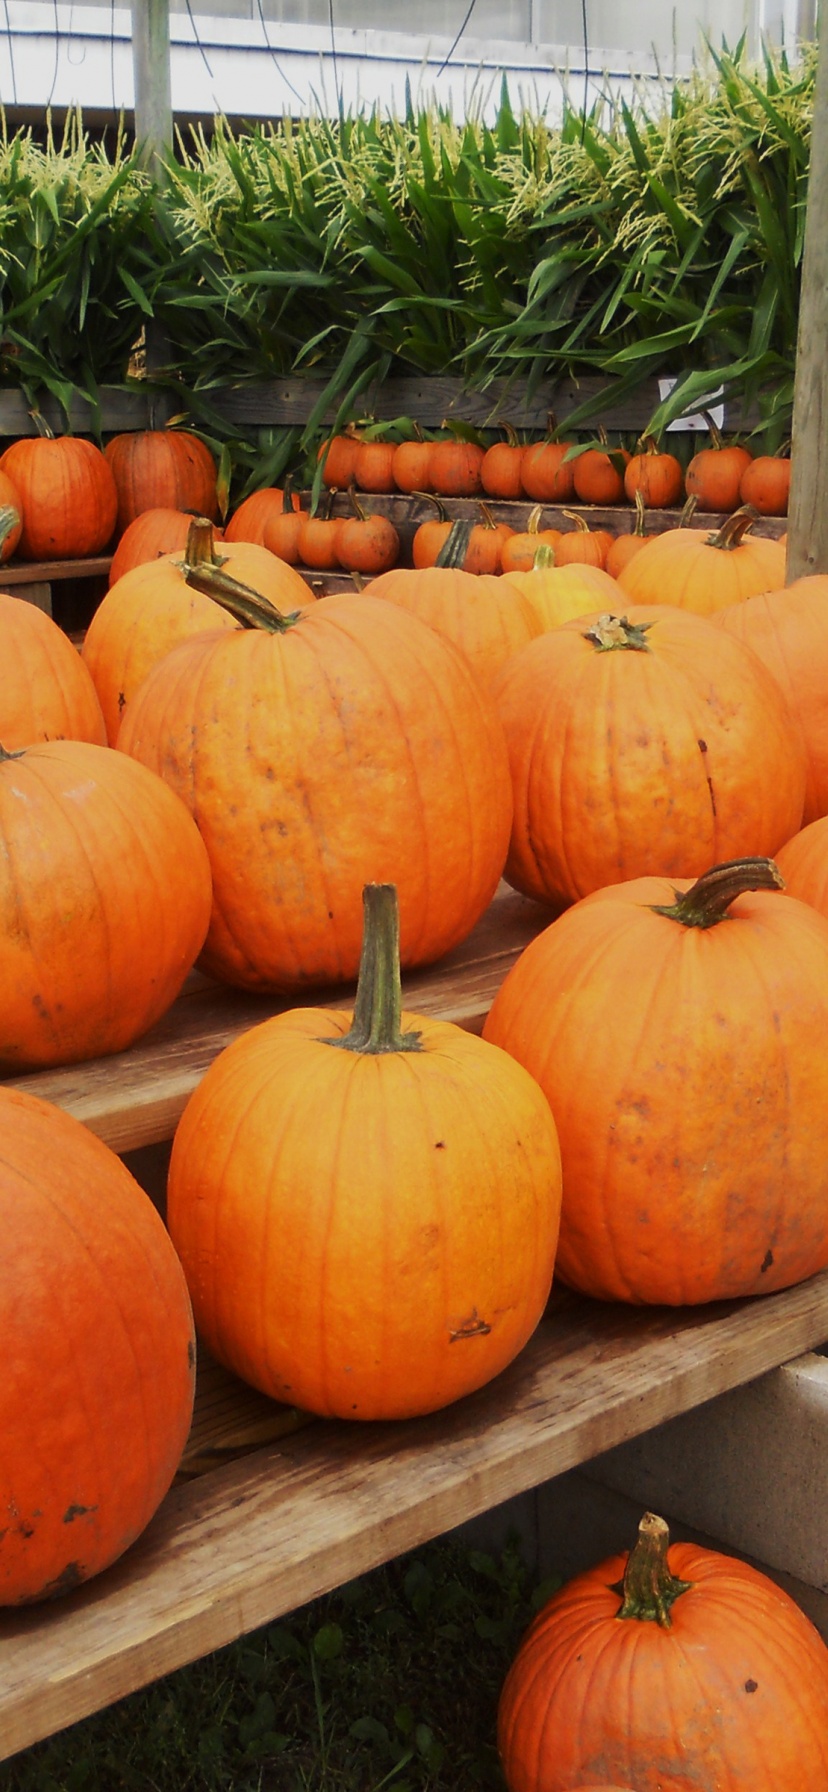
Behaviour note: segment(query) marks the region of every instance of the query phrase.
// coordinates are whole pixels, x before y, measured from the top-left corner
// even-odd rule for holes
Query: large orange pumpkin
[[[0,592],[0,652],[4,665],[13,672],[0,680],[0,746],[9,752],[37,741],[64,738],[86,740],[102,745],[107,741],[104,720],[93,682],[75,647],[52,619],[30,602]]]
[[[274,520],[282,516],[286,503],[299,510],[299,501],[295,494],[281,487],[268,487],[256,491],[243,500],[227,521],[224,532],[226,542],[254,544],[262,548],[265,544],[265,533]]]
[[[180,553],[186,546],[193,515],[187,511],[158,507],[143,512],[127,526],[117,545],[110,564],[108,582],[110,586],[136,567],[170,554]],[[222,531],[214,527],[213,540],[222,539]]]
[[[80,558],[97,554],[107,547],[115,529],[119,498],[112,472],[101,450],[85,438],[36,436],[15,441],[0,457],[0,469],[14,482],[23,506],[23,527],[17,547],[19,558],[30,561]]]
[[[618,575],[618,582],[630,602],[667,604],[707,616],[728,606],[784,584],[785,574],[785,549],[779,542],[750,533],[755,513],[745,509],[732,514],[714,534],[681,526],[653,536]]]
[[[0,1307],[8,1372],[0,1378],[0,1508],[4,1519],[0,1541],[0,1603],[11,1606],[68,1592],[115,1561],[144,1530],[172,1482],[188,1435],[194,1392],[195,1342],[186,1283],[172,1244],[153,1204],[114,1153],[68,1113],[19,1090],[0,1089],[0,1215],[4,1244],[0,1264]]]
[[[119,534],[144,511],[159,508],[190,511],[214,520],[218,513],[216,463],[210,450],[200,438],[183,430],[163,429],[131,432],[115,436],[107,443],[104,452],[114,478],[118,494],[117,526]]]
[[[776,861],[788,893],[814,908],[828,919],[828,816],[823,816],[806,825],[777,851]]]
[[[828,813],[828,611],[828,574],[815,574],[793,581],[789,586],[759,594],[719,612],[715,620],[730,635],[750,646],[769,668],[789,702],[792,729],[803,744],[808,770],[803,820],[806,824]]]
[[[210,917],[211,887],[207,855],[191,816],[162,780],[108,748],[79,741],[49,741],[8,755],[0,748],[0,974],[0,1064],[23,1068],[73,1062],[119,1051],[143,1034],[173,1002],[200,950]]]
[[[541,623],[528,599],[504,579],[492,574],[476,574],[447,566],[436,566],[422,570],[398,568],[372,581],[371,594],[409,610],[458,646],[484,685],[488,686],[512,654],[541,632]]]
[[[565,1181],[557,1272],[570,1285],[597,1298],[680,1305],[758,1294],[795,1284],[828,1264],[828,1191],[824,1169],[828,1147],[828,920],[780,891],[781,877],[772,860],[737,861],[707,873],[696,885],[648,876],[601,890],[563,913],[526,949],[499,989],[483,1035],[512,1053],[541,1082],[558,1123]]]
[[[756,656],[735,641],[733,653],[720,651],[725,634],[701,618],[664,607],[630,609],[626,617],[577,618],[531,642],[507,663],[493,687],[509,750],[516,812],[505,875],[519,890],[541,901],[571,901],[605,885],[650,872],[673,876],[698,875],[712,862],[746,853],[772,853],[799,827],[805,788],[805,757],[780,688]]]
[[[196,814],[212,863],[216,901],[203,962],[210,972],[246,987],[290,990],[354,977],[360,959],[362,887],[368,881],[394,881],[399,888],[403,962],[416,965],[436,959],[465,937],[490,901],[502,870],[509,833],[511,797],[504,740],[490,702],[459,650],[413,615],[368,593],[327,597],[279,625],[263,615],[261,627],[184,642],[154,668],[129,706],[117,745],[163,774]]]
[[[670,1544],[666,1523],[654,1514],[646,1514],[633,1552],[615,1556],[571,1580],[542,1608],[523,1641],[504,1685],[498,1715],[499,1744],[509,1792],[569,1792],[598,1775],[609,1776],[645,1792],[821,1792],[828,1781],[828,1651],[818,1632],[786,1592],[751,1565],[693,1543]]]
[[[238,626],[233,616],[187,580],[203,565],[251,587],[271,602],[290,610],[314,602],[312,590],[296,571],[263,548],[249,542],[223,543],[216,553],[212,526],[203,519],[191,519],[185,551],[139,565],[111,587],[91,619],[82,650],[103,710],[109,743],[116,743],[124,709],[154,664],[180,641],[205,630],[231,630]]]
[[[354,1014],[322,1008],[291,1010],[250,1030],[217,1058],[188,1104],[174,1140],[166,1216],[191,1289],[199,1332],[218,1359],[271,1396],[327,1416],[364,1419],[401,1418],[435,1410],[484,1384],[516,1356],[540,1319],[551,1285],[560,1203],[560,1161],[554,1122],[541,1091],[512,1059],[448,1022],[402,1013],[393,886],[367,890],[365,938]]]

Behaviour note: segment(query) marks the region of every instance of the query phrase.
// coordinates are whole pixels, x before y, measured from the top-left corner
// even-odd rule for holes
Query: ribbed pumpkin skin
[[[121,1050],[145,1032],[172,1003],[199,951],[210,917],[211,887],[206,851],[188,812],[159,779],[104,747],[73,741],[57,741],[29,747],[21,755],[0,761],[0,988],[0,1063],[21,1068],[73,1062]]]
[[[748,533],[734,549],[711,547],[704,531],[676,527],[649,538],[643,548],[618,574],[618,585],[632,604],[664,603],[705,616],[785,583],[785,548],[778,542]]]
[[[102,451],[82,437],[45,438],[35,437],[15,441],[0,457],[0,469],[8,475],[19,492],[23,507],[23,529],[16,548],[19,558],[26,560],[74,559],[96,554],[107,547],[115,528],[118,500],[114,478]]]
[[[509,1792],[570,1792],[601,1773],[644,1792],[821,1792],[828,1781],[828,1654],[820,1635],[787,1594],[749,1565],[689,1543],[675,1543],[667,1554],[672,1573],[694,1584],[671,1607],[671,1628],[617,1616],[626,1555],[620,1554],[570,1581],[541,1611],[525,1637],[505,1683],[499,1707],[499,1744]]]
[[[3,663],[14,674],[0,680],[0,744],[8,753],[36,741],[64,738],[85,740],[105,745],[106,733],[101,708],[90,675],[72,643],[52,619],[32,604],[0,592],[0,653]]]
[[[224,536],[226,542],[245,542],[264,547],[264,531],[273,519],[282,515],[284,510],[284,493],[282,488],[275,487],[263,489],[252,494],[240,504],[226,524]]]
[[[723,633],[699,617],[656,606],[629,608],[630,623],[650,623],[647,651],[599,650],[586,635],[596,618],[575,619],[541,636],[509,661],[492,688],[508,744],[514,796],[514,822],[505,875],[516,888],[541,901],[575,900],[600,887],[650,872],[681,877],[698,875],[712,864],[748,853],[771,854],[799,828],[805,787],[805,762],[781,691],[756,656],[735,642],[736,654],[721,653]]]
[[[125,709],[153,666],[180,642],[206,630],[235,631],[239,625],[220,605],[188,585],[183,568],[183,555],[179,551],[136,567],[110,588],[92,617],[82,648],[83,660],[91,674],[104,715],[109,744],[115,746]],[[267,550],[249,542],[217,543],[225,572],[249,585],[285,612],[315,602],[311,589],[298,573]]]
[[[191,1290],[199,1333],[220,1361],[272,1396],[322,1414],[361,1419],[404,1417],[435,1410],[486,1383],[517,1355],[541,1318],[551,1282],[560,1204],[560,1164],[554,1125],[545,1099],[519,1066],[454,1025],[403,1013],[402,1028],[420,1033],[421,1051],[363,1054],[322,1043],[347,1033],[351,1014],[316,1009],[290,1011],[251,1030],[220,1055],[189,1102],[176,1134],[169,1178],[167,1221]]]
[[[161,507],[156,507],[143,512],[127,526],[114,553],[109,570],[110,587],[135,567],[157,559],[165,555],[177,553],[186,546],[192,514],[186,511]],[[215,530],[215,539],[221,539],[221,530]]]
[[[322,599],[282,636],[246,631],[187,643],[154,669],[129,707],[117,745],[164,775],[195,813],[210,856],[217,899],[202,963],[214,974],[244,986],[288,991],[356,975],[362,929],[361,893],[365,882],[395,882],[399,891],[403,964],[430,963],[467,936],[494,893],[505,859],[512,809],[503,735],[491,706],[459,651],[421,621],[388,603],[367,594]]]
[[[210,450],[198,437],[176,430],[130,432],[116,436],[107,443],[104,452],[113,474],[118,493],[118,530],[120,534],[142,512],[159,507],[189,511],[214,521],[217,516],[216,463]]]
[[[529,600],[497,575],[477,575],[456,569],[435,567],[419,570],[401,568],[384,574],[372,582],[371,594],[409,610],[459,647],[483,684],[487,686],[509,657],[541,632],[541,625]]]
[[[169,1238],[153,1205],[115,1154],[69,1114],[30,1095],[4,1088],[0,1093],[0,1211],[4,1242],[0,1268],[0,1304],[7,1371],[0,1379],[0,1509],[5,1517],[0,1544],[0,1604],[12,1605],[65,1593],[112,1563],[143,1531],[173,1481],[189,1431],[194,1391],[195,1343],[185,1279]]]
[[[806,826],[779,849],[776,855],[776,862],[784,880],[787,893],[818,911],[828,920],[828,816],[822,816]]]
[[[600,567],[581,564],[572,564],[568,566],[534,570],[526,573],[506,573],[504,578],[527,596],[541,623],[543,632],[553,629],[574,618],[619,609],[620,595],[616,581]]]
[[[792,729],[804,745],[808,766],[803,822],[808,823],[828,813],[828,707],[825,696],[828,685],[828,574],[805,576],[783,589],[775,589],[722,611],[716,620],[727,633],[751,647],[772,673],[789,702]]]
[[[646,877],[600,891],[567,911],[527,948],[502,984],[484,1027],[484,1037],[510,1051],[541,1083],[556,1117],[562,1150],[564,1195],[556,1275],[597,1298],[677,1305],[762,1293],[796,1283],[828,1264],[828,1194],[824,1171],[828,1146],[828,921],[785,894],[759,891],[738,897],[721,923],[702,930],[651,912],[649,904],[670,904],[685,881]]]

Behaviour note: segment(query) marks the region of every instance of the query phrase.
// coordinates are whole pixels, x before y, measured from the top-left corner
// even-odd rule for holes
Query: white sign
[[[670,423],[667,427],[667,433],[674,431],[689,431],[706,432],[709,428],[708,417],[712,419],[717,429],[722,430],[724,426],[724,404],[715,405],[711,402],[708,408],[708,416],[698,413],[683,416]],[[665,377],[658,380],[660,398],[662,402],[668,398],[679,381],[674,377]],[[719,387],[711,396],[711,400],[723,396],[723,388]]]

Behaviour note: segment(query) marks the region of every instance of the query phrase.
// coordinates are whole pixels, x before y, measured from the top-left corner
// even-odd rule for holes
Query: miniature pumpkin
[[[628,461],[623,478],[624,491],[628,499],[633,502],[639,493],[645,508],[665,508],[676,504],[683,497],[684,479],[681,464],[673,454],[659,451],[655,438],[649,436],[644,438],[639,451]]]
[[[0,680],[0,746],[9,752],[41,740],[66,738],[84,740],[103,745],[107,742],[104,720],[91,676],[70,640],[48,615],[27,601],[0,592],[0,654],[6,666],[14,669],[14,674]]]
[[[631,532],[615,536],[606,554],[604,569],[612,578],[617,579],[626,565],[643,547],[648,538],[645,532],[645,505],[640,491],[636,491],[634,497],[636,513],[634,525]]]
[[[281,509],[264,521],[262,531],[262,546],[289,565],[297,565],[300,557],[300,536],[305,514],[299,507],[292,489],[292,483],[288,477],[283,493]]]
[[[243,500],[229,518],[224,531],[224,539],[229,543],[246,542],[261,547],[265,546],[265,533],[271,523],[282,515],[287,504],[298,510],[299,506],[296,496],[285,495],[285,488],[269,487],[256,491]]]
[[[785,550],[778,542],[750,533],[756,515],[746,507],[727,518],[719,530],[712,533],[680,526],[649,538],[641,552],[618,574],[619,585],[632,604],[664,603],[705,616],[785,583]]]
[[[668,1526],[655,1514],[645,1514],[633,1552],[617,1555],[569,1581],[541,1610],[523,1640],[502,1691],[498,1716],[499,1746],[509,1792],[570,1792],[599,1773],[646,1792],[749,1792],[822,1792],[828,1773],[828,1651],[818,1632],[787,1593],[752,1565],[693,1543],[669,1544]]]
[[[748,853],[772,853],[797,830],[801,818],[806,772],[803,748],[793,731],[783,693],[756,655],[700,617],[656,606],[567,622],[530,643],[506,664],[493,689],[509,750],[516,810],[505,876],[522,892],[542,901],[574,900],[600,887],[650,872],[679,877],[700,874],[710,863]],[[722,653],[724,639],[736,652]]]
[[[336,551],[339,564],[346,570],[358,572],[372,577],[386,572],[396,565],[400,552],[400,537],[392,521],[380,512],[367,513],[351,492],[351,503],[355,514],[340,520],[336,541]]]
[[[481,471],[485,450],[476,443],[452,439],[433,442],[429,459],[429,482],[436,492],[446,496],[477,496],[482,490]]]
[[[740,480],[739,493],[741,504],[751,504],[761,515],[787,516],[791,481],[791,460],[778,456],[758,456],[745,467]]]
[[[232,616],[190,582],[186,574],[202,568],[224,573],[245,585],[249,584],[272,602],[280,601],[287,607],[298,607],[315,601],[308,585],[296,572],[263,548],[249,542],[224,543],[216,554],[212,525],[204,519],[191,519],[185,550],[139,566],[112,586],[94,613],[86,633],[82,653],[99,697],[111,746],[116,742],[124,710],[153,665],[181,640],[205,630],[234,630],[238,625]]]
[[[630,460],[629,452],[624,448],[606,447],[588,449],[573,460],[573,474],[575,494],[585,503],[607,506],[612,506],[622,502],[625,494],[624,480],[626,468]],[[604,431],[599,431],[599,439],[605,444],[606,438]]]
[[[486,451],[480,467],[481,484],[487,495],[504,500],[513,500],[521,498],[523,494],[521,471],[526,450],[519,442],[512,424],[504,424],[506,441],[493,443]]]
[[[828,1063],[823,1044],[828,1023],[828,920],[781,891],[781,875],[771,860],[733,861],[706,872],[697,882],[647,876],[602,889],[565,912],[525,950],[502,984],[485,1025],[484,1036],[509,1051],[541,1082],[559,1126],[564,1190],[557,1273],[570,1286],[599,1299],[680,1306],[766,1293],[800,1282],[828,1264],[828,1195],[824,1171],[828,1142]],[[711,1105],[710,1091],[727,1091],[726,1099]]]
[[[742,477],[752,458],[750,451],[739,444],[724,446],[719,432],[711,427],[712,445],[701,450],[691,458],[685,473],[685,488],[688,495],[695,498],[699,509],[703,511],[733,512],[740,503],[740,488]]]
[[[199,437],[182,430],[164,429],[118,434],[107,443],[104,452],[114,478],[118,494],[117,528],[119,535],[143,511],[160,508],[189,511],[215,520],[218,513],[216,463],[210,450]]]
[[[573,444],[566,442],[553,442],[548,438],[527,447],[521,465],[521,479],[524,492],[529,498],[547,504],[559,504],[569,502],[575,494],[574,473],[574,462],[566,460],[566,456]]]
[[[584,564],[604,568],[608,551],[614,539],[608,530],[591,530],[583,517],[578,513],[565,509],[562,514],[572,521],[573,528],[562,533],[555,549],[555,566],[560,567],[573,564]]]
[[[0,457],[0,470],[10,478],[22,503],[23,525],[16,549],[20,558],[29,561],[81,558],[97,554],[107,547],[115,528],[118,506],[118,496],[113,474],[101,450],[84,438],[39,436],[14,441]]]
[[[335,435],[320,446],[317,458],[323,460],[323,483],[330,489],[344,489],[355,477],[355,459],[362,437],[350,424],[345,432]]]
[[[432,443],[424,438],[415,424],[416,433],[414,439],[397,444],[392,463],[392,470],[395,487],[400,491],[409,494],[420,493],[428,490],[429,480],[429,462]]]
[[[460,652],[416,617],[367,593],[332,596],[282,620],[262,610],[258,626],[185,642],[156,665],[127,709],[117,745],[163,774],[196,814],[210,856],[215,888],[214,916],[202,961],[210,973],[247,987],[290,990],[352,978],[358,967],[364,882],[393,880],[399,887],[404,964],[430,963],[465,937],[490,901],[502,870],[509,831],[511,796],[504,741],[492,707]]]
[[[828,574],[804,576],[784,588],[769,590],[719,612],[714,621],[730,635],[748,645],[762,660],[776,680],[788,701],[792,731],[802,743],[808,766],[803,822],[808,823],[828,813],[828,713],[825,696],[828,685]]]
[[[424,491],[417,494],[427,500],[437,514],[428,517],[416,527],[411,546],[413,568],[422,569],[435,565],[448,540],[454,525],[439,497]]]
[[[393,886],[371,886],[365,893],[365,934],[354,1013],[323,1008],[291,1010],[248,1031],[216,1059],[185,1110],[174,1140],[168,1191],[167,1221],[190,1286],[200,1334],[217,1359],[270,1396],[316,1413],[352,1419],[391,1419],[434,1411],[483,1385],[509,1363],[534,1331],[550,1291],[560,1204],[560,1163],[554,1121],[541,1091],[513,1060],[453,1024],[402,1012]],[[312,1117],[323,1112],[331,1123],[322,1129]]]
[[[561,531],[555,528],[543,530],[539,529],[544,506],[537,504],[530,513],[525,530],[515,531],[503,546],[501,554],[501,569],[504,574],[533,571],[539,548],[545,545],[552,550],[551,557],[547,564],[554,564],[554,552],[561,538]]]
[[[393,493],[396,488],[393,469],[397,444],[389,441],[373,440],[367,441],[363,440],[359,445],[354,457],[353,476],[356,484],[361,491],[377,493]]]
[[[201,948],[210,916],[211,888],[207,855],[191,816],[162,780],[105,747],[80,741],[52,740],[9,754],[0,747],[0,832],[5,848],[0,864],[0,985],[4,991],[0,1021],[0,1064],[25,1068],[70,1063],[119,1051],[148,1030],[173,1002]]]
[[[67,1593],[113,1563],[143,1532],[174,1479],[190,1428],[195,1380],[195,1337],[184,1275],[167,1232],[153,1204],[115,1153],[64,1110],[14,1088],[0,1089],[0,1212],[4,1242],[0,1272],[4,1349],[13,1371],[0,1378],[0,1426],[3,1438],[0,1493],[4,1522],[0,1544],[0,1605],[14,1606]]]

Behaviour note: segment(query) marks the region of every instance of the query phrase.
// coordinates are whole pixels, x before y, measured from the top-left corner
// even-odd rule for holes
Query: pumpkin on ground
[[[785,583],[785,549],[779,542],[750,533],[756,514],[745,508],[728,517],[720,529],[712,534],[686,527],[672,528],[650,538],[640,552],[619,572],[618,583],[630,602],[668,604],[706,616]]]
[[[144,511],[159,508],[188,511],[215,520],[218,512],[216,463],[210,450],[200,438],[183,430],[162,429],[126,433],[115,436],[107,443],[104,452],[113,475],[118,494],[117,530],[119,534]]]
[[[511,1361],[534,1331],[550,1291],[560,1204],[560,1163],[554,1121],[541,1091],[512,1059],[453,1024],[402,1012],[394,886],[373,886],[365,891],[365,933],[354,1013],[321,1008],[290,1010],[248,1031],[216,1059],[185,1110],[174,1140],[168,1188],[168,1224],[190,1286],[199,1332],[217,1359],[272,1397],[320,1414],[356,1419],[404,1418],[436,1410],[485,1384]]]
[[[770,590],[719,612],[715,622],[730,635],[751,647],[769,669],[788,700],[792,729],[803,745],[808,767],[803,822],[808,823],[828,813],[828,631],[828,574],[803,576],[784,588]]]
[[[249,542],[223,543],[217,553],[212,525],[202,519],[191,519],[185,550],[136,567],[110,588],[92,617],[82,648],[84,662],[91,674],[104,715],[109,743],[115,745],[125,708],[153,666],[180,641],[205,630],[232,630],[238,626],[235,617],[191,583],[201,567],[248,585],[270,601],[291,609],[315,602],[310,586],[290,567],[263,548]]]
[[[200,951],[210,917],[211,887],[207,855],[199,833],[183,803],[157,777],[106,747],[61,739],[33,745],[11,755],[0,749],[0,918],[0,988],[0,1064],[21,1069],[75,1062],[122,1050],[147,1031],[172,1003]]]
[[[678,877],[699,875],[710,863],[746,853],[772,853],[800,827],[806,775],[804,751],[793,730],[783,693],[756,655],[704,619],[672,608],[632,608],[626,615],[577,618],[537,638],[508,661],[493,688],[508,745],[514,796],[514,821],[505,875],[518,890],[543,902],[573,901],[600,887],[650,872]],[[725,638],[736,652],[722,652]]]
[[[510,657],[541,632],[541,624],[529,600],[501,576],[469,573],[460,567],[447,564],[418,570],[399,568],[380,576],[371,584],[371,595],[407,609],[458,646],[482,683],[487,687]]]
[[[526,1634],[507,1677],[498,1709],[498,1742],[509,1792],[569,1792],[603,1773],[644,1792],[820,1792],[828,1782],[828,1650],[819,1633],[787,1593],[749,1564],[693,1543],[671,1544],[664,1520],[649,1513],[642,1519],[636,1546],[573,1578],[543,1607]]]
[[[465,938],[488,905],[502,873],[510,827],[511,795],[504,738],[491,704],[460,651],[413,615],[368,593],[328,597],[283,620],[262,612],[259,626],[185,642],[154,667],[128,708],[117,745],[161,773],[191,807],[208,848],[215,886],[214,914],[202,962],[209,972],[240,986],[288,991],[353,978],[359,965],[362,889],[367,881],[394,881],[399,889],[403,964],[430,963]]]
[[[5,665],[14,671],[0,680],[0,746],[9,752],[38,741],[66,738],[84,740],[103,745],[107,742],[104,720],[92,679],[70,639],[46,613],[27,601],[0,592],[0,654]]]
[[[6,1363],[14,1368],[0,1379],[0,1429],[4,1441],[0,1469],[0,1605],[13,1606],[69,1592],[116,1560],[144,1530],[173,1481],[192,1421],[196,1342],[184,1275],[163,1223],[150,1200],[115,1154],[68,1113],[17,1089],[0,1089],[0,1214],[4,1243],[0,1268],[0,1307]]]
[[[10,478],[19,495],[23,512],[23,528],[16,547],[19,558],[30,561],[80,558],[101,553],[109,543],[116,525],[118,495],[112,472],[102,451],[85,438],[37,436],[12,443],[0,457],[0,470]]]
[[[828,1193],[824,1171],[828,1141],[828,920],[780,891],[781,876],[772,861],[751,858],[713,869],[692,886],[685,880],[644,877],[598,891],[560,916],[526,949],[499,988],[483,1036],[511,1052],[541,1082],[559,1126],[564,1190],[557,1274],[573,1288],[601,1299],[685,1305],[770,1292],[799,1282],[828,1264]]]

